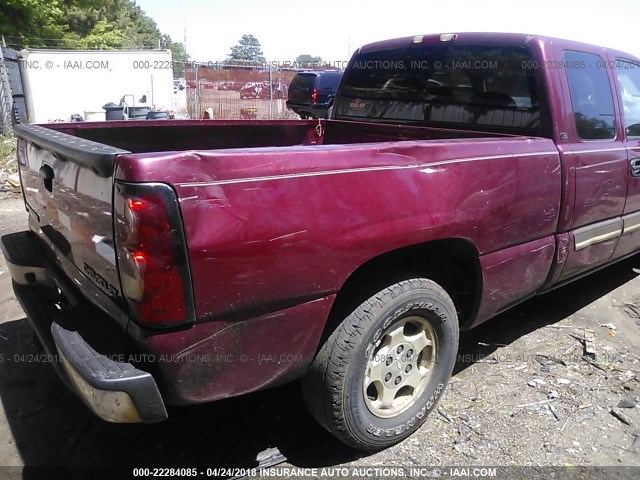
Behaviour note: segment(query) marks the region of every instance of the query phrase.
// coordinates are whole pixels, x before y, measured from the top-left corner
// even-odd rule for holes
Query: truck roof
[[[632,59],[638,59],[634,55],[618,50],[570,40],[547,36],[522,33],[470,32],[451,32],[447,33],[425,34],[379,41],[362,46],[357,52],[361,53],[406,47],[412,44],[432,45],[447,42],[454,42],[458,44],[517,46],[523,46],[532,42],[539,42],[543,44],[554,43],[560,45],[564,48],[590,51],[605,50],[616,56],[622,56]]]

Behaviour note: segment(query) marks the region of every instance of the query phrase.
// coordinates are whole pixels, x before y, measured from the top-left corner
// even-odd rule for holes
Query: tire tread
[[[378,449],[380,446],[363,444],[351,433],[345,417],[344,402],[345,381],[348,367],[354,349],[363,333],[391,301],[403,294],[420,290],[443,297],[453,304],[445,290],[433,281],[423,278],[413,278],[396,283],[380,291],[362,303],[340,323],[323,344],[319,350],[307,374],[302,381],[303,394],[307,408],[318,423],[346,444],[359,449]]]

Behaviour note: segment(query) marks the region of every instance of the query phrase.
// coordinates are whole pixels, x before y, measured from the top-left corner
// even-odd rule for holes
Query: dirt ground
[[[397,446],[369,456],[347,449],[316,425],[304,409],[297,383],[200,407],[169,408],[169,421],[154,425],[112,425],[96,419],[75,396],[66,389],[49,364],[25,361],[23,355],[36,352],[28,323],[13,294],[4,258],[0,260],[0,466],[25,466],[24,476],[37,465],[77,465],[140,464],[163,466],[257,466],[257,457],[279,452],[290,466],[311,467],[347,465],[369,466],[456,465],[640,465],[640,279],[631,269],[640,266],[639,255],[565,287],[527,302],[462,336],[457,368],[449,388],[433,415],[417,433]],[[0,193],[0,235],[26,228],[26,215],[21,200],[15,195]]]

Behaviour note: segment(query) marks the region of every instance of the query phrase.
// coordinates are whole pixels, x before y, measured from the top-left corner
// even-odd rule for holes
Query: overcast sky
[[[137,0],[138,4],[157,22],[163,33],[168,33],[175,41],[183,41],[186,24],[187,50],[193,60],[216,61],[224,59],[243,34],[254,34],[259,40],[268,61],[293,61],[299,54],[307,53],[331,61],[347,60],[358,46],[383,39],[420,34],[471,31],[532,33],[572,39],[618,49],[640,56],[640,0],[422,0],[322,0],[318,1],[292,0]]]

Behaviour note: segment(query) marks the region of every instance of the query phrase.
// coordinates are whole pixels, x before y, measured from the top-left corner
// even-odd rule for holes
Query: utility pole
[[[187,29],[186,20],[183,19],[183,41],[185,53],[188,59],[187,40]]]
[[[199,65],[197,62],[195,65],[195,86],[196,84],[195,93],[195,100],[194,104],[195,118],[198,119],[200,118],[200,106],[201,108],[200,101],[201,98],[200,93],[200,86],[198,76],[198,71]]]

